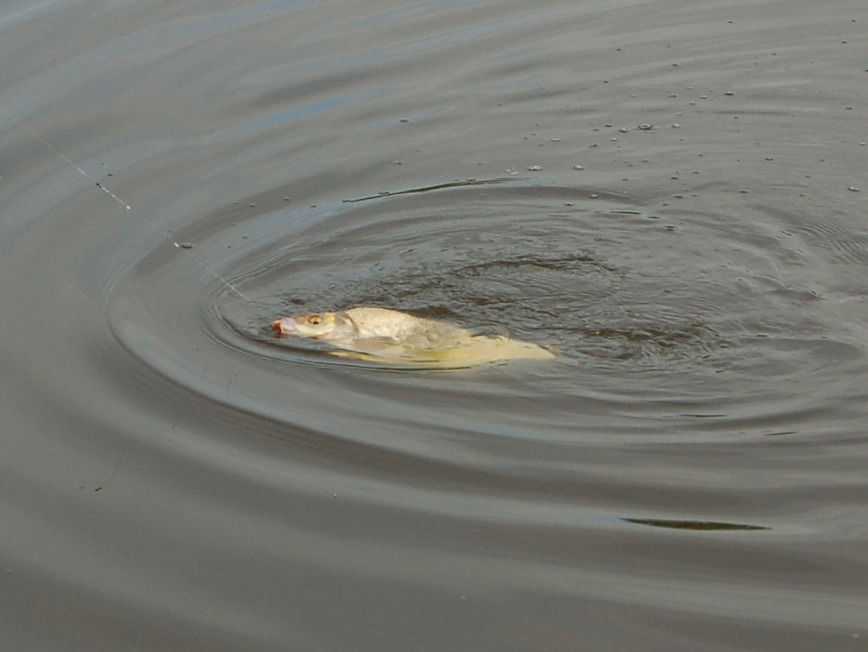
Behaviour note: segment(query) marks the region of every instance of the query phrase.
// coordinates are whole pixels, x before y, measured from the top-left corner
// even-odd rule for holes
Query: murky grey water
[[[90,2],[8,2],[0,12],[0,266],[0,406],[0,641],[4,650],[864,650],[868,644],[868,437],[868,280],[868,42],[868,11],[861,0],[805,1],[416,2]],[[458,371],[402,371],[335,359],[308,343],[274,339],[267,326],[281,314],[358,305],[394,307],[540,343],[559,352],[555,362],[514,362]]]

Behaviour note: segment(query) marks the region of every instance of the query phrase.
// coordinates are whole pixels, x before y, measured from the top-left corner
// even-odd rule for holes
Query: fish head
[[[273,322],[272,326],[279,335],[286,335],[305,338],[328,338],[340,324],[336,313],[325,312],[323,313],[305,313],[296,317],[284,317]]]

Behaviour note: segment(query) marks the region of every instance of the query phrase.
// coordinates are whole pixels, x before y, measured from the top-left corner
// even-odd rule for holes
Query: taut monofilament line
[[[35,131],[2,107],[0,107],[0,111],[30,136],[37,141],[61,160],[78,172],[128,211],[132,210],[131,206],[62,152],[51,144]],[[246,301],[252,303],[252,300],[242,293],[235,285],[219,274],[212,268],[193,254],[193,259],[196,264],[208,272],[239,296]],[[175,247],[189,249],[190,245],[169,239]],[[158,234],[162,235],[150,219],[145,218],[145,222]]]

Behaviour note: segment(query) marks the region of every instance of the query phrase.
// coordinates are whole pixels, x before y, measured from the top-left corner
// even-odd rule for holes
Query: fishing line
[[[120,204],[127,210],[131,210],[131,206],[121,199],[61,152],[50,144],[36,132],[10,113],[4,108],[0,107],[0,110],[9,118],[36,140],[62,160],[72,167]]]
[[[60,159],[74,169],[127,210],[132,210],[131,206],[85,170],[52,145],[36,132],[0,105],[0,111],[22,129]],[[255,303],[240,291],[236,286],[218,273],[194,254],[192,254],[193,259],[196,264],[207,271],[244,300],[250,303]],[[188,243],[180,243],[169,238],[176,248],[192,249],[192,245]],[[159,235],[164,236],[151,220],[145,217],[145,222]]]

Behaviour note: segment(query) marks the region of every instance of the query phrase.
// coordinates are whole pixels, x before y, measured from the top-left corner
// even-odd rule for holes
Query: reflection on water
[[[662,519],[648,519],[624,518],[623,520],[626,522],[655,527],[685,530],[706,531],[729,530],[753,531],[760,530],[769,530],[769,527],[743,524],[706,521],[672,520]]]
[[[8,650],[247,650],[862,649],[865,636],[866,442],[866,211],[864,187],[864,49],[857,0],[687,5],[679,0],[601,3],[371,5],[179,3],[158,7],[53,2],[1,9],[0,155],[2,455],[0,637]],[[501,361],[458,370],[404,368],[336,357],[314,342],[278,339],[270,326],[278,316],[366,305],[392,308],[457,324],[487,337],[510,336],[557,352],[546,362]]]
[[[421,193],[468,186],[486,185],[499,183],[510,180],[507,178],[501,178],[499,179],[469,179],[462,181],[455,181],[415,188],[393,191],[382,191],[374,195],[350,199],[344,199],[344,203],[355,203],[365,201],[369,201],[399,195]]]

